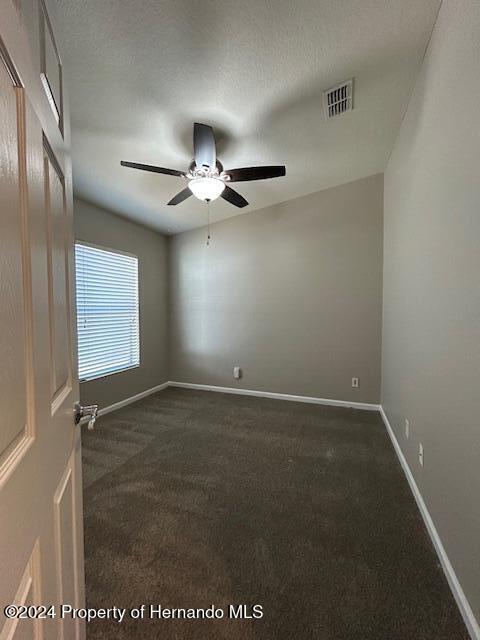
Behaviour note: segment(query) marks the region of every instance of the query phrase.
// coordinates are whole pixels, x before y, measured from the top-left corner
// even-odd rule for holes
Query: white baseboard
[[[282,393],[253,390],[192,383],[186,383],[174,381],[168,381],[168,387],[174,387],[192,389],[225,393],[269,398],[297,402],[335,406],[377,411],[381,408],[379,405],[352,401],[348,401],[287,394]]]
[[[383,408],[380,405],[380,413],[412,492],[442,566],[444,572],[453,595],[472,640],[480,640],[480,628],[445,550],[440,537],[421,494],[407,461],[402,451],[387,417]]]
[[[142,399],[146,397],[162,390],[168,387],[170,383],[166,382],[146,390],[133,396],[128,397],[123,400],[103,408],[99,409],[98,414],[100,417]]]

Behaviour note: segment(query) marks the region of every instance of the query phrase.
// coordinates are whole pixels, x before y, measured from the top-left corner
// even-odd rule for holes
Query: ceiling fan
[[[209,202],[221,197],[230,203],[240,208],[248,205],[247,200],[226,183],[233,182],[252,181],[285,176],[286,172],[285,166],[267,166],[240,168],[228,170],[224,170],[222,163],[216,158],[216,147],[213,129],[209,125],[194,123],[193,141],[194,147],[194,159],[186,172],[149,165],[123,161],[119,164],[123,166],[152,172],[181,177],[188,180],[188,185],[168,202],[168,205],[176,205],[182,202],[192,195],[203,201]]]

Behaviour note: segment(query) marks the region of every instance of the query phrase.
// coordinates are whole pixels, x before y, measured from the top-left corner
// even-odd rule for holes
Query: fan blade
[[[196,166],[199,168],[206,166],[213,170],[216,168],[216,148],[214,134],[212,127],[199,123],[194,123],[194,135],[193,139],[194,147],[194,155]]]
[[[183,172],[171,169],[159,167],[151,165],[135,163],[131,162],[122,161],[119,163],[123,166],[147,171],[157,173],[175,176],[181,177],[186,175]]]
[[[171,199],[167,204],[170,205],[176,205],[182,202],[192,195],[192,194],[191,190],[187,187]]]
[[[249,204],[247,200],[237,192],[226,185],[221,195],[221,197],[237,207],[242,208]]]
[[[230,176],[230,181],[233,182],[249,181],[260,180],[284,176],[286,175],[286,170],[285,166],[263,166],[259,167],[251,167],[234,169],[225,171],[226,174]]]

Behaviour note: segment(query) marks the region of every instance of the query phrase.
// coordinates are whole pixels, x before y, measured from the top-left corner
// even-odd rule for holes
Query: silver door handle
[[[74,416],[75,424],[79,424],[81,420],[85,418],[89,418],[88,423],[88,429],[93,431],[95,422],[97,417],[98,411],[98,405],[82,405],[77,401],[74,406]]]

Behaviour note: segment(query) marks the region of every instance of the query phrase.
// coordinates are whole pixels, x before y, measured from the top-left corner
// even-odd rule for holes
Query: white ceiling
[[[59,0],[57,7],[72,114],[74,188],[78,196],[164,232],[172,233],[206,224],[206,205],[192,198],[173,208],[164,204],[185,185],[181,179],[119,167],[120,159],[185,170],[192,158],[192,127],[194,120],[213,125],[218,139],[218,155],[226,168],[268,164],[286,164],[287,177],[261,182],[240,183],[235,187],[250,201],[250,206],[240,210],[220,199],[211,204],[212,220],[218,220],[383,171],[408,101],[439,6],[437,0],[224,0]],[[326,123],[322,109],[322,91],[350,77],[355,77],[355,109]]]

